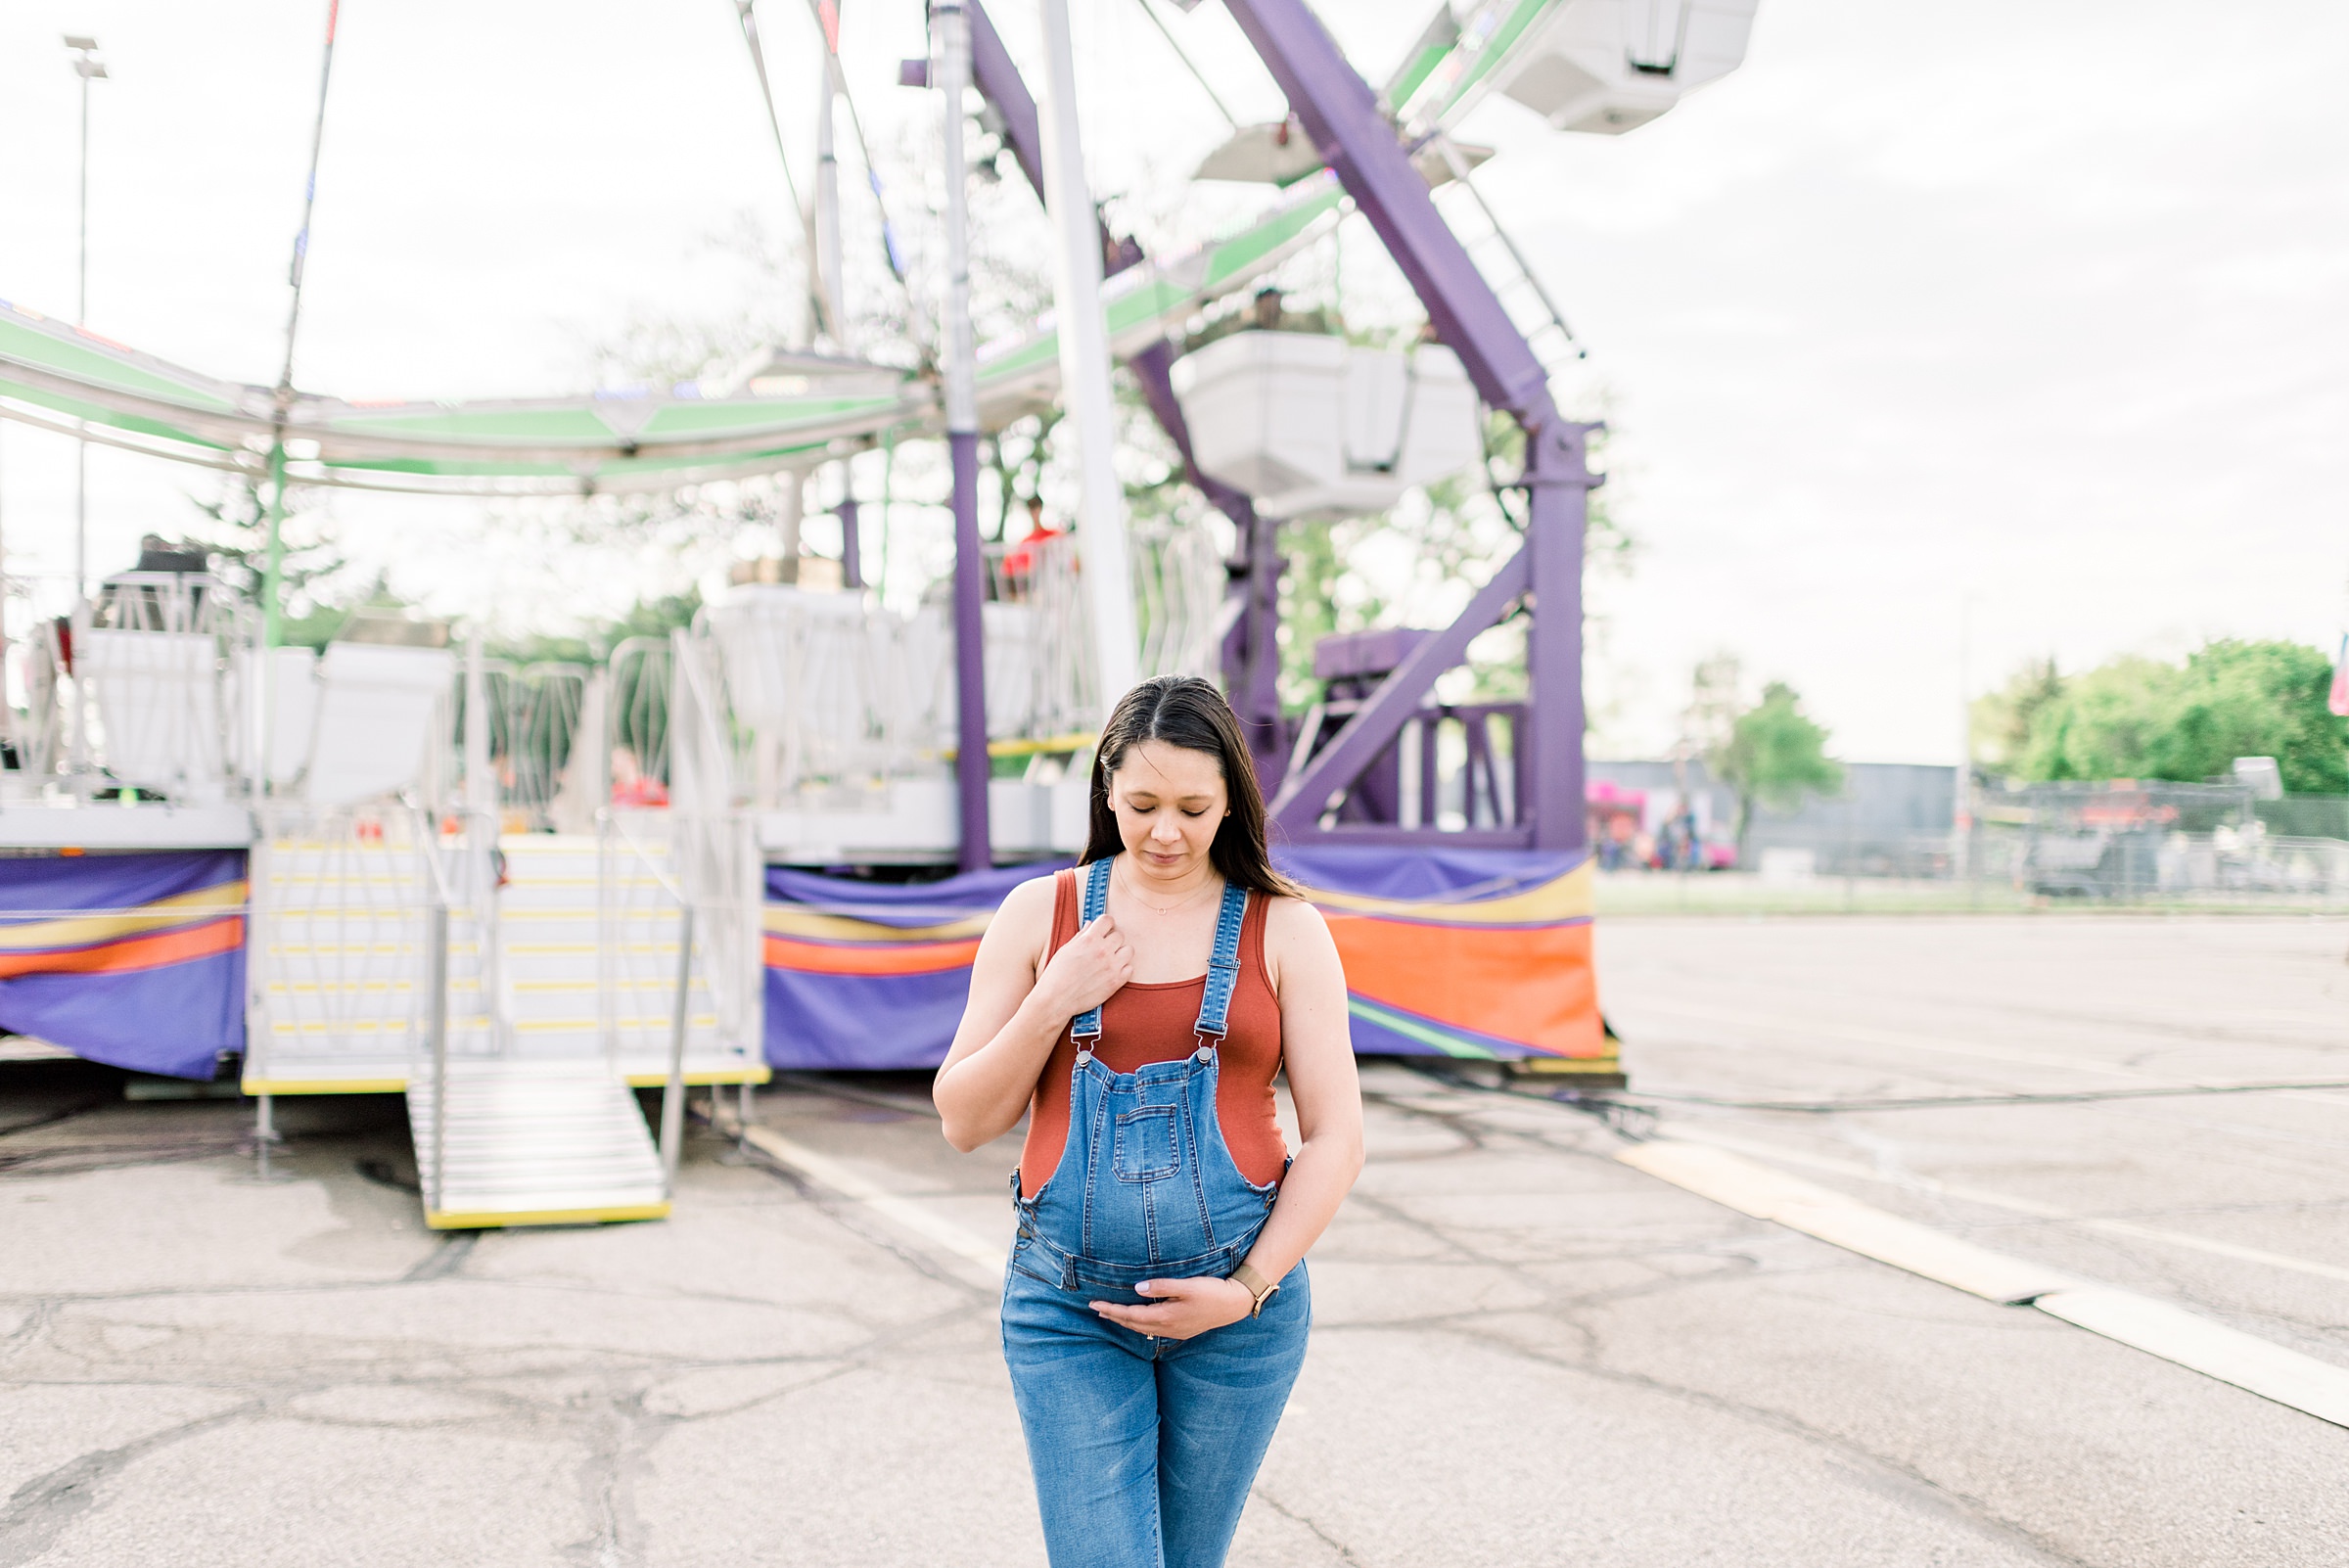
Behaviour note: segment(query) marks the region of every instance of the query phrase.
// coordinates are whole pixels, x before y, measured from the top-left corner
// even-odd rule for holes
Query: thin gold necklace
[[[1130,872],[1124,878],[1128,895],[1155,912],[1163,914],[1174,912],[1198,900],[1201,894],[1214,884],[1206,884],[1198,891],[1179,899],[1174,904],[1162,906],[1154,903],[1140,893],[1133,883]]]

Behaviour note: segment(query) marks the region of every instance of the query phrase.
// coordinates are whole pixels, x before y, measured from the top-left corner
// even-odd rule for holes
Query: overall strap
[[[1248,895],[1245,889],[1228,883],[1223,891],[1200,1013],[1195,1028],[1196,1036],[1221,1038],[1226,1034],[1227,1015],[1240,973],[1239,954]]]
[[[1101,916],[1105,910],[1110,872],[1114,857],[1105,857],[1090,863],[1082,874],[1082,893],[1079,925],[1080,932]],[[1096,1039],[1102,1035],[1102,1007],[1097,1004],[1074,1020],[1071,1031],[1073,1038],[1082,1041]]]

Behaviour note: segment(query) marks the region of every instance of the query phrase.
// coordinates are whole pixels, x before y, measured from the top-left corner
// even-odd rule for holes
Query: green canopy
[[[281,434],[290,481],[425,493],[520,494],[668,489],[703,482],[811,466],[864,446],[891,431],[917,435],[944,430],[935,377],[868,362],[797,356],[791,374],[718,393],[689,383],[666,391],[530,399],[370,403],[297,392],[281,412],[271,389],[213,379],[0,300],[0,416],[126,448],[261,478]],[[1345,200],[1326,173],[1293,187],[1271,212],[1236,235],[1174,259],[1130,268],[1104,287],[1104,305],[1113,352],[1130,354],[1174,330],[1213,300],[1247,287],[1323,230]],[[1048,319],[1022,337],[982,349],[978,380],[983,419],[996,427],[1050,400],[1058,387],[1058,344]]]

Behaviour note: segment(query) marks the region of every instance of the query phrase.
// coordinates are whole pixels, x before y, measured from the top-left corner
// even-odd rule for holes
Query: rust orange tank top
[[[1240,1174],[1259,1185],[1280,1179],[1288,1154],[1276,1113],[1273,1080],[1281,1064],[1280,1015],[1265,963],[1264,943],[1267,899],[1252,894],[1243,920],[1238,980],[1219,1053],[1217,1100],[1219,1126]],[[1127,1073],[1148,1063],[1178,1060],[1198,1048],[1194,1029],[1204,995],[1206,975],[1181,982],[1126,985],[1103,1003],[1103,1033],[1095,1054],[1112,1072]],[[1021,1194],[1032,1198],[1060,1165],[1068,1133],[1076,1045],[1065,1025],[1037,1083],[1020,1165]],[[1056,875],[1054,916],[1047,959],[1077,933],[1081,905],[1076,870],[1063,870]]]

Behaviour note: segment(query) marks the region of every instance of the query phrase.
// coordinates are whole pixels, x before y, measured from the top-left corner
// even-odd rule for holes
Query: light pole
[[[96,57],[97,41],[87,36],[66,35],[63,42],[73,55],[72,66],[81,82],[76,328],[86,327],[87,295],[90,82],[108,77],[106,66]],[[77,441],[76,522],[74,551],[74,588],[77,601],[86,593],[86,440]]]
[[[90,82],[108,77],[106,68],[96,55],[96,40],[87,36],[66,35],[63,41],[73,56],[72,66],[81,82],[76,328],[86,327],[88,173]],[[77,661],[87,650],[87,633],[94,620],[88,595],[86,503],[86,439],[77,424],[76,470],[76,509],[74,538],[72,628],[74,657]],[[69,760],[69,770],[79,782],[88,771],[90,726],[87,678],[77,667],[73,679],[73,721]]]

